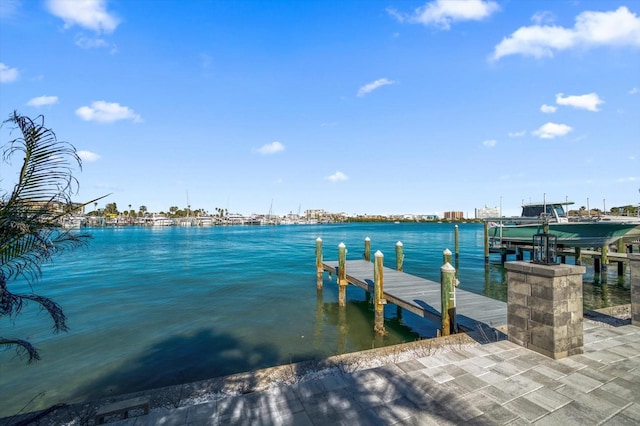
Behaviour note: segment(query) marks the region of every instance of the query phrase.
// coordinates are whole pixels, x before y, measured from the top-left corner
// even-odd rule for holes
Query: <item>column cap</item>
[[[553,277],[573,275],[580,275],[586,273],[586,268],[583,266],[562,264],[550,265],[546,265],[522,261],[516,261],[512,262],[505,262],[504,266],[507,271],[526,273],[540,276]]]

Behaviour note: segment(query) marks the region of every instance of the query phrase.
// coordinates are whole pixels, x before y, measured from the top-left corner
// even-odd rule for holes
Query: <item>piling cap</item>
[[[400,246],[399,247],[403,246],[403,243],[400,241],[399,240],[396,244],[396,246]]]
[[[374,255],[376,257],[384,257],[383,253],[379,250],[378,249]]]
[[[455,268],[448,262],[447,262],[440,268],[441,270],[441,272],[451,272],[455,273]]]
[[[343,248],[347,246],[342,242],[337,246],[341,248]]]
[[[316,240],[316,242],[322,242],[322,240],[319,236]]]
[[[365,241],[371,241],[369,237],[367,237],[366,236]]]
[[[451,255],[452,253],[448,248],[444,250],[443,253],[445,255]]]

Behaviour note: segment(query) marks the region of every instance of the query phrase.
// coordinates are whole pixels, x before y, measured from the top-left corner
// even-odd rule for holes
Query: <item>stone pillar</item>
[[[507,308],[508,336],[510,341],[555,359],[583,353],[583,296],[582,275],[585,271],[585,267],[564,264],[546,265],[518,261],[506,263],[508,287],[508,304]]]
[[[632,324],[636,326],[640,326],[640,253],[629,253],[627,254],[630,264],[631,290],[631,306]]]

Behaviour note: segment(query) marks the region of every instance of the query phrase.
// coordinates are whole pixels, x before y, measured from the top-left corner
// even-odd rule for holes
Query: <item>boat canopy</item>
[[[549,202],[545,203],[535,203],[523,204],[521,217],[530,218],[541,218],[545,214],[549,217],[557,220],[562,218],[566,218],[567,216],[563,206],[566,205],[575,204],[572,202],[564,202],[556,203]]]

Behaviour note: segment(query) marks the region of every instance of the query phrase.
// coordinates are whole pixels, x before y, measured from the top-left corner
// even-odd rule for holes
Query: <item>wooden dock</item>
[[[442,284],[386,267],[383,269],[384,281],[384,297],[386,301],[440,325],[441,285]],[[491,327],[498,327],[507,325],[507,303],[457,288],[456,293],[456,310],[458,326],[465,330],[478,330],[478,323],[482,323]],[[347,260],[345,265],[347,282],[374,294],[374,263],[364,260]],[[338,261],[322,262],[323,270],[336,275],[338,268]]]

